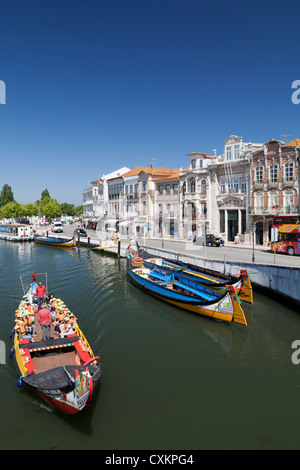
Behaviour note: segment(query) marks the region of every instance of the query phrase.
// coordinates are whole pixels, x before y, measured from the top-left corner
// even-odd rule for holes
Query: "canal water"
[[[245,306],[248,327],[232,324],[222,324],[185,312],[145,295],[127,281],[124,261],[83,248],[62,249],[34,244],[14,244],[2,241],[0,245],[0,297],[0,339],[6,344],[6,362],[0,365],[0,400],[1,406],[0,449],[80,449],[129,450],[250,449],[299,449],[300,395],[300,366],[292,363],[292,343],[300,338],[300,314],[267,297],[255,292],[253,307]],[[13,362],[9,357],[10,344],[9,335],[12,328],[13,314],[22,294],[19,276],[27,276],[29,286],[32,271],[48,273],[49,292],[63,299],[77,316],[81,327],[97,355],[101,356],[102,370],[101,384],[96,398],[88,412],[69,417],[50,410],[33,395],[17,387],[17,377]]]

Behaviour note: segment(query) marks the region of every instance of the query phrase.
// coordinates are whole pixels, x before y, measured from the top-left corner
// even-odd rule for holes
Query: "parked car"
[[[219,247],[222,243],[220,238],[218,237],[216,237],[212,234],[206,234],[206,242],[206,246],[215,246]],[[204,246],[204,242],[205,236],[203,235],[200,236],[193,240],[196,245],[200,245]]]
[[[78,235],[78,234],[83,237],[87,237],[87,234],[85,230],[80,228],[76,228],[74,231],[74,235]]]
[[[51,225],[51,229],[53,233],[59,233],[63,232],[63,227],[61,222],[59,221],[53,221]]]

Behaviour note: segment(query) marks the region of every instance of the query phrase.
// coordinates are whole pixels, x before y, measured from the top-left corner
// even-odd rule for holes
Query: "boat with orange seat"
[[[54,326],[50,329],[52,339],[42,340],[41,327],[37,320],[37,313],[35,312],[36,292],[37,283],[35,274],[33,274],[31,285],[21,301],[15,314],[16,318],[16,325],[11,333],[13,344],[10,356],[14,358],[15,365],[19,376],[18,384],[19,388],[24,385],[35,392],[39,397],[53,408],[65,414],[76,414],[89,408],[96,388],[100,381],[101,371],[100,358],[94,354],[90,345],[76,322],[72,324],[72,333],[61,334],[55,335]],[[17,326],[23,321],[23,317],[28,315],[28,310],[25,311],[25,305],[30,306],[33,320],[36,325],[36,336],[31,336],[28,329],[24,333],[24,326],[22,330]],[[58,309],[63,303],[61,299],[57,299]]]

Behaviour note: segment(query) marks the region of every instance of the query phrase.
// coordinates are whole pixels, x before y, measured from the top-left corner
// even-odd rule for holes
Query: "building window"
[[[269,208],[274,209],[276,209],[278,207],[279,203],[279,197],[278,192],[270,192],[268,195],[268,204]]]
[[[128,188],[129,188],[127,184],[125,187],[125,194],[128,195]]]
[[[263,166],[257,166],[255,169],[255,182],[260,183],[264,182],[263,181],[263,178],[264,170]]]
[[[292,181],[294,178],[294,163],[292,162],[287,162],[284,167],[284,177],[286,181]]]
[[[133,186],[131,183],[130,188],[130,193],[132,196],[133,192]]]
[[[234,148],[234,159],[239,159],[240,157],[240,147],[239,145],[235,145]]]
[[[144,216],[147,215],[147,202],[145,201],[143,201],[143,214]]]
[[[262,209],[264,206],[264,194],[262,193],[255,193],[254,196],[254,207],[257,209]]]
[[[245,194],[247,193],[247,180],[246,178],[242,178],[241,181],[241,192]]]
[[[143,180],[142,183],[142,191],[145,192],[146,192],[146,180]]]
[[[206,194],[206,182],[207,181],[203,180],[201,182],[201,194]]]
[[[228,180],[228,185],[229,193],[238,193],[239,191],[239,181],[237,180]]]
[[[192,160],[191,161],[191,166],[192,168],[196,168],[196,160],[194,159]]]
[[[170,184],[166,184],[165,188],[166,190],[166,194],[169,195],[170,195],[171,184],[170,186]]]
[[[278,165],[276,164],[271,164],[269,168],[269,178],[270,182],[277,182],[278,180]]]
[[[174,194],[178,194],[178,184],[176,183],[174,184],[173,185],[173,192]]]
[[[138,193],[138,184],[136,184],[138,183],[134,184],[134,190],[136,197]]]
[[[203,168],[203,160],[201,159],[200,158],[199,163],[200,168]]]
[[[191,180],[191,187],[190,185],[191,189],[191,192],[194,193],[196,189],[195,180],[193,180],[195,179]]]
[[[163,185],[159,185],[158,190],[160,195],[164,194],[163,193],[163,187],[164,189]]]
[[[225,194],[226,192],[226,184],[225,180],[221,180],[223,181],[220,181],[220,192],[221,194]]]
[[[284,208],[288,211],[292,210],[294,207],[294,192],[292,191],[288,191],[283,193],[283,200]]]
[[[232,148],[230,147],[226,147],[226,158],[227,160],[231,160],[232,158]]]

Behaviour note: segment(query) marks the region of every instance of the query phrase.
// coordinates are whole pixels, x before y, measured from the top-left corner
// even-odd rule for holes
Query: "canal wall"
[[[235,275],[239,274],[241,269],[247,269],[249,273],[254,290],[258,290],[267,295],[269,295],[274,299],[281,302],[286,305],[293,308],[299,309],[300,305],[300,268],[274,265],[239,262],[231,260],[214,260],[188,254],[175,253],[164,249],[146,247],[146,251],[152,255],[180,261],[215,270],[226,274]]]

